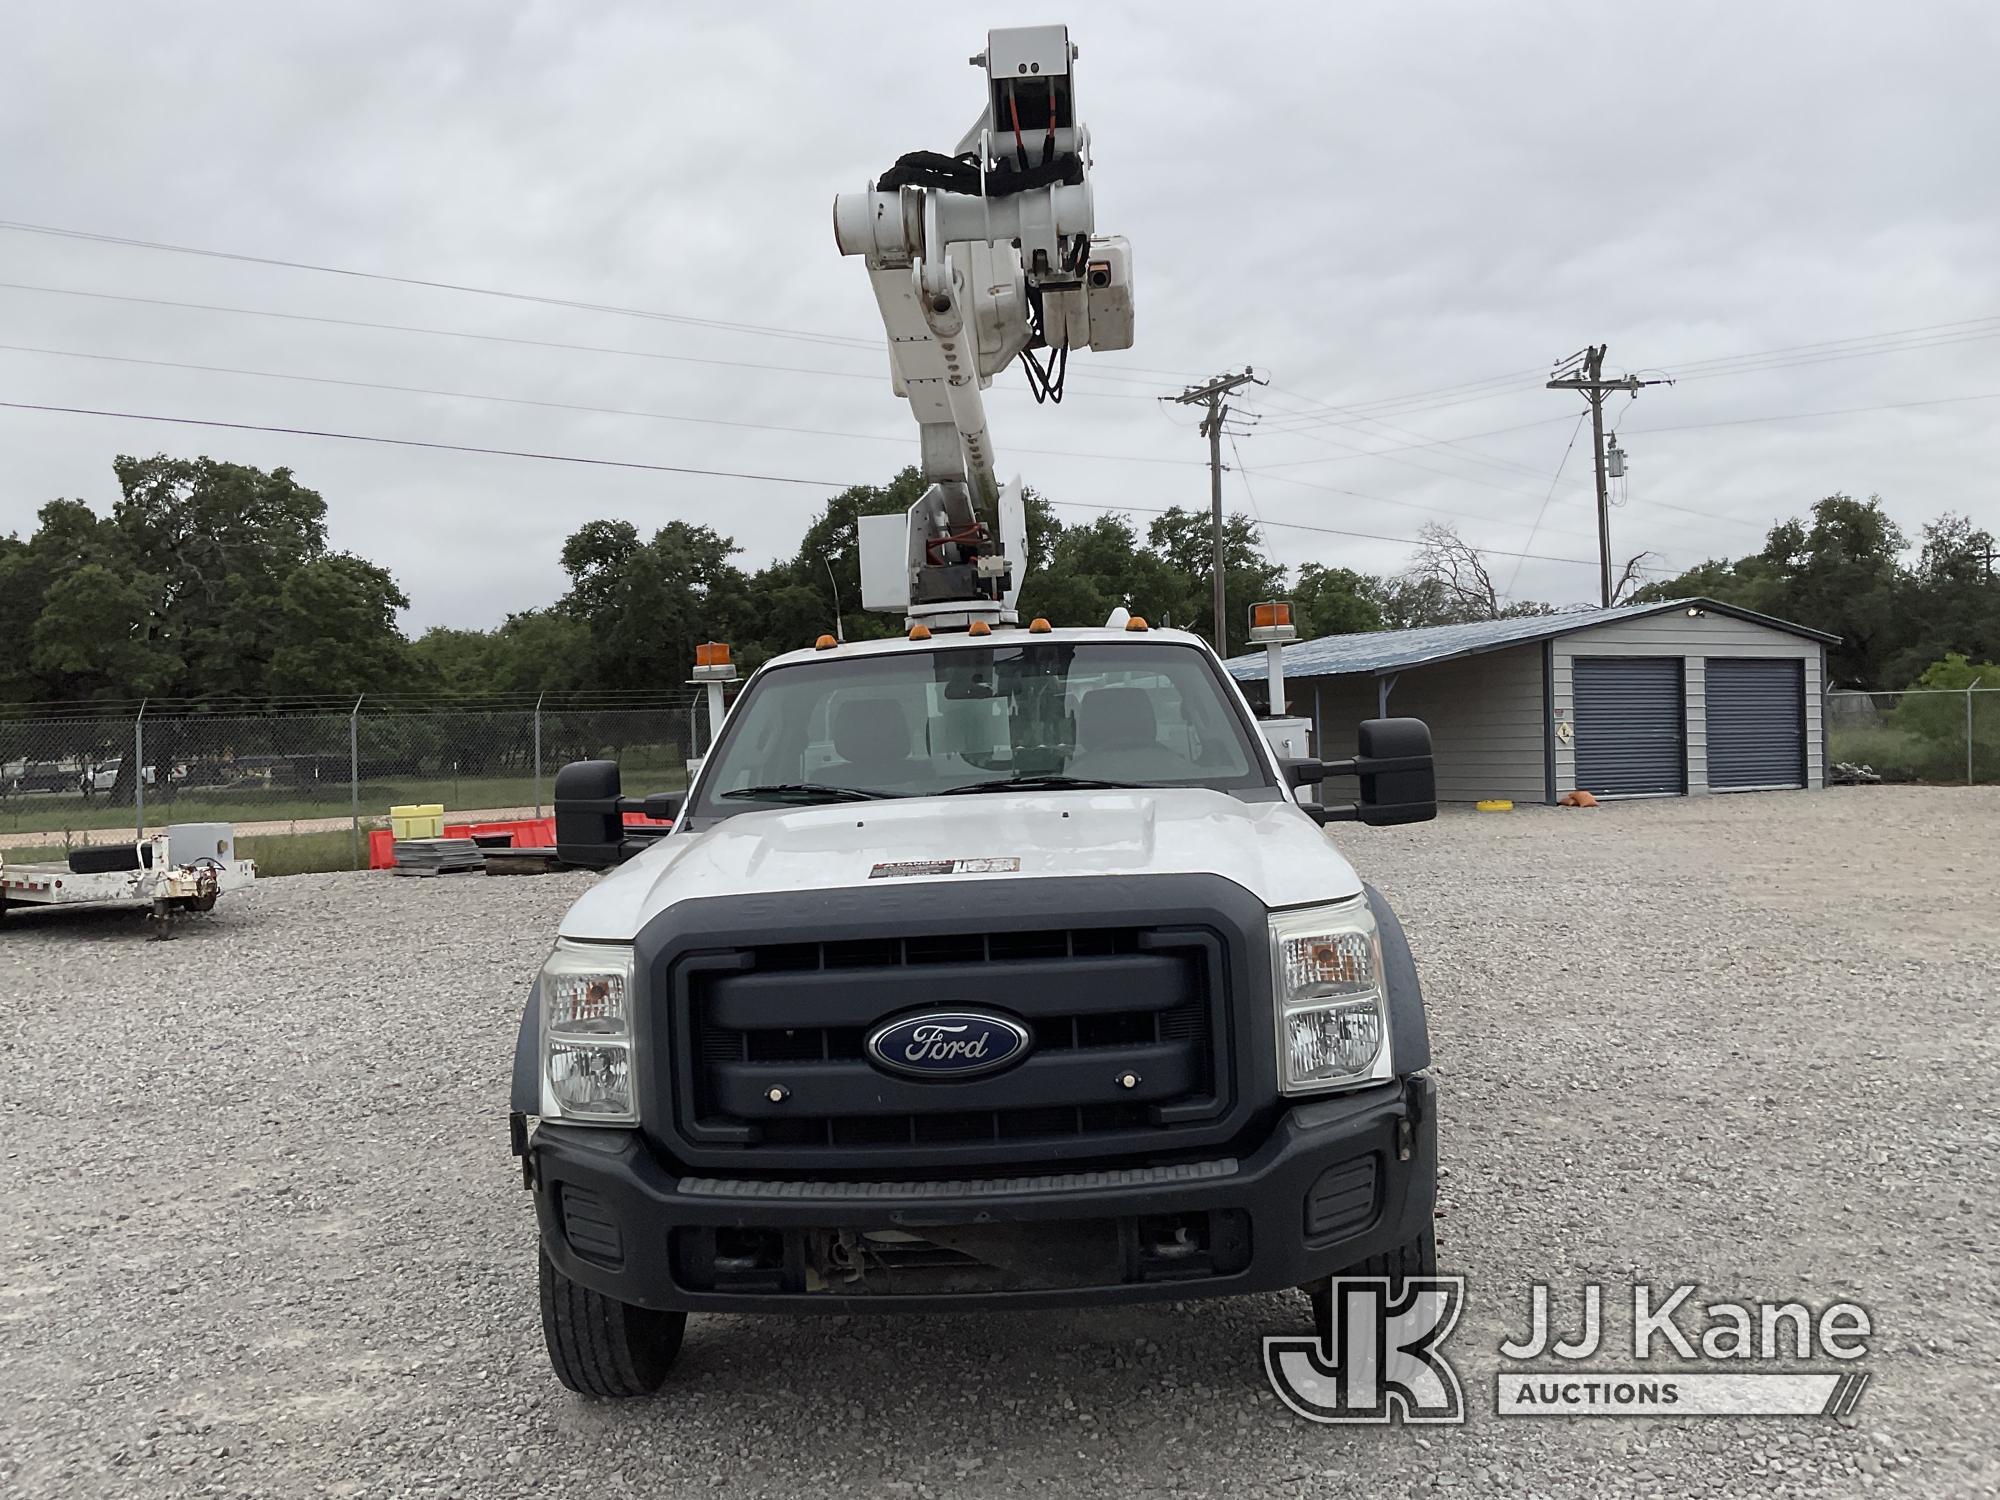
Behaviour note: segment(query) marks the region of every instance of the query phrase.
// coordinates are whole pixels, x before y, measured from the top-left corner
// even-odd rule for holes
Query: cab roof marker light
[[[910,627],[907,639],[914,641],[927,640],[931,638],[931,632],[928,627],[922,624],[916,624]]]
[[[815,649],[820,651],[834,649],[837,643],[835,637],[830,634],[822,634],[815,640]]]
[[[1150,628],[1144,616],[1134,615],[1129,618],[1124,628],[1129,632],[1147,632]]]
[[[1035,634],[1050,633],[1052,627],[1046,618],[1038,616],[1032,619],[1028,628],[1030,633]]]
[[[986,636],[991,634],[991,628],[984,619],[973,619],[967,627],[967,634],[971,636]]]

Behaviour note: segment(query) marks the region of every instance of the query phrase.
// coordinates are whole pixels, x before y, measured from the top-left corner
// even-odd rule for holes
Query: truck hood
[[[1287,801],[1248,803],[1209,789],[1151,789],[997,794],[838,804],[740,814],[698,834],[673,833],[608,875],[576,901],[560,925],[563,937],[628,942],[659,912],[690,899],[883,885],[912,888],[939,882],[987,882],[999,907],[1008,882],[1062,877],[1219,873],[1273,908],[1346,899],[1361,893],[1359,877],[1322,831]]]

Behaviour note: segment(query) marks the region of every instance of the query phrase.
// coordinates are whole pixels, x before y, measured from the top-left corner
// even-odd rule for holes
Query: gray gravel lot
[[[669,1393],[651,1404],[593,1406],[556,1386],[539,1345],[531,1211],[505,1149],[505,1095],[519,1001],[562,910],[589,879],[305,877],[267,882],[160,945],[127,915],[7,916],[0,938],[5,1143],[0,1152],[0,1492],[11,1495],[1098,1495],[2000,1494],[2000,1399],[1995,982],[2000,953],[2000,791],[1869,789],[1457,815],[1415,830],[1341,832],[1342,845],[1402,910],[1428,984],[1443,1110],[1442,1268],[1471,1278],[1471,1306],[1450,1347],[1467,1379],[1472,1420],[1457,1430],[1313,1428],[1283,1413],[1261,1378],[1258,1335],[1303,1327],[1304,1299],[1287,1296],[1097,1312],[911,1319],[696,1319]],[[1875,1314],[1871,1386],[1851,1428],[1826,1420],[1504,1420],[1491,1415],[1498,1341],[1522,1328],[1530,1282],[1703,1282],[1707,1296],[1862,1300]]]

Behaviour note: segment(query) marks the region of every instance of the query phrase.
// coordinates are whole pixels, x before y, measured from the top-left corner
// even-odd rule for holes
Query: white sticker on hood
[[[1020,866],[1019,857],[984,857],[976,858],[903,861],[878,863],[872,866],[869,879],[877,879],[935,875],[957,875],[1019,872]]]

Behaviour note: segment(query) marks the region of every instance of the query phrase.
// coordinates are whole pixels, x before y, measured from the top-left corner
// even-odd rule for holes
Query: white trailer
[[[134,843],[83,847],[72,851],[66,861],[0,863],[0,914],[16,908],[124,905],[143,907],[166,934],[166,920],[176,912],[208,912],[224,892],[245,888],[256,879],[255,861],[236,858],[233,826],[225,823],[172,824],[164,831]]]

